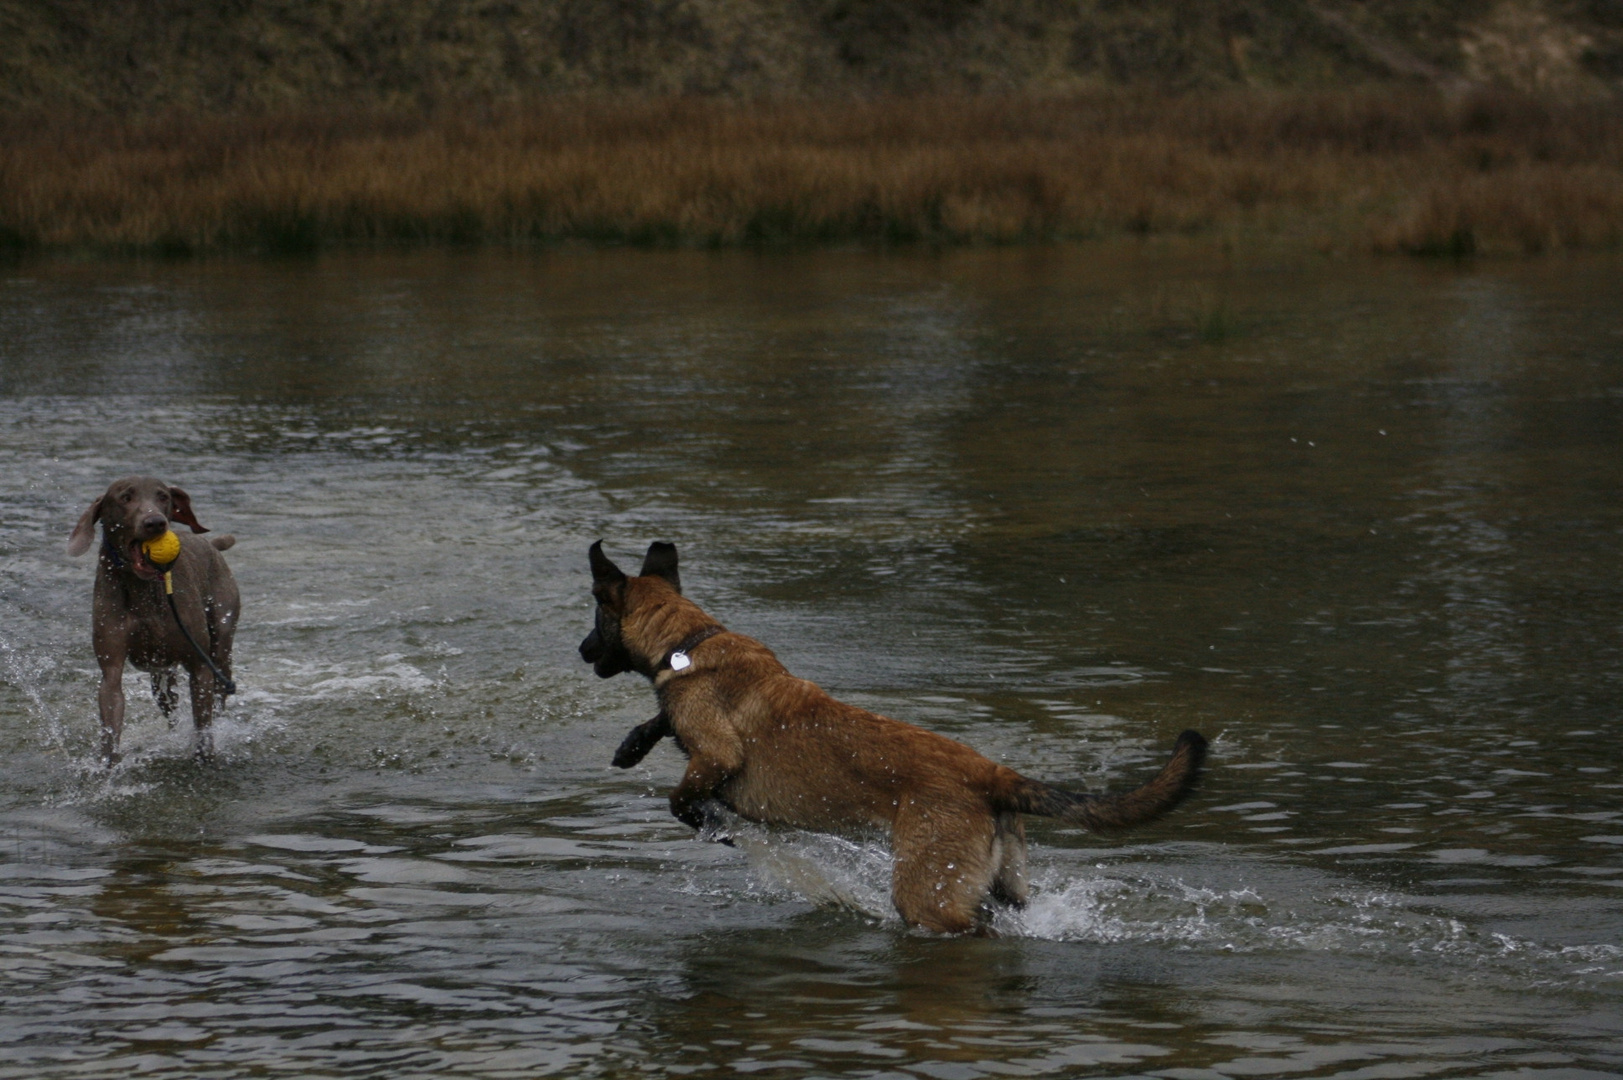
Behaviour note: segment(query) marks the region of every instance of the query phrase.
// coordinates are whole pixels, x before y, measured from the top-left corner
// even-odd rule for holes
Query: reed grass
[[[660,245],[731,245],[847,242],[1003,243],[1135,233],[1285,234],[1330,248],[1446,254],[1611,247],[1623,240],[1623,117],[1614,106],[1501,97],[1454,100],[1421,91],[1334,94],[1249,92],[1202,97],[1099,93],[1066,97],[928,97],[846,102],[562,99],[476,112],[318,114],[141,118],[38,116],[0,120],[0,244],[15,249],[117,252],[305,251],[334,246],[401,243],[530,244],[567,240]]]

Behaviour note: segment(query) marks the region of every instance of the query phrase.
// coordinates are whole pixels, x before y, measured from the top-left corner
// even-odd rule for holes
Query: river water
[[[732,1076],[1589,1077],[1623,1071],[1623,257],[1455,265],[1098,246],[960,252],[369,254],[304,261],[42,262],[0,268],[0,1077]],[[607,764],[624,730],[653,714],[641,679],[596,680],[574,652],[591,619],[585,548],[596,538],[633,569],[650,540],[678,542],[687,594],[844,699],[945,732],[1028,774],[1093,790],[1137,783],[1189,726],[1214,740],[1207,781],[1167,820],[1119,839],[1032,819],[1033,903],[974,941],[910,933],[889,909],[883,844],[742,826],[736,849],[697,841],[664,805],[682,760],[667,742],[626,773]],[[89,561],[63,553],[73,520],[114,477],[140,470],[185,486],[204,525],[240,537],[228,558],[245,595],[233,698],[219,726],[220,761],[199,767],[133,678],[122,765],[97,768]]]

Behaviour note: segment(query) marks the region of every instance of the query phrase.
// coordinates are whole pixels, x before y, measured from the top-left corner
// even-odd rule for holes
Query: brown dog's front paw
[[[730,847],[736,847],[727,808],[717,800],[712,799],[703,803],[700,809],[701,820],[697,827],[697,839]]]
[[[639,763],[663,737],[672,733],[666,714],[662,712],[650,720],[633,728],[627,735],[617,749],[612,760],[613,766],[622,769],[629,768]]]

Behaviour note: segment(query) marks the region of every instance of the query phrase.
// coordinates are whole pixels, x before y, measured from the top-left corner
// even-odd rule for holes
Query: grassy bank
[[[130,252],[284,251],[383,243],[533,244],[572,239],[666,245],[724,245],[854,241],[988,243],[1139,233],[1281,234],[1327,248],[1427,253],[1528,252],[1611,246],[1623,241],[1623,115],[1610,105],[1385,90],[1347,93],[1253,92],[1178,97],[1112,91],[1065,97],[918,97],[859,102],[740,103],[714,99],[556,100],[479,112],[302,114],[251,118],[31,118],[0,121],[0,243],[13,249]]]

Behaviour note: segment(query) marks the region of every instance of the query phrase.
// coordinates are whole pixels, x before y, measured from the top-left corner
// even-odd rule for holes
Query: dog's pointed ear
[[[192,533],[205,533],[210,531],[198,522],[192,510],[189,496],[183,489],[169,484],[168,489],[171,497],[172,505],[170,516],[171,520],[177,521],[190,527]]]
[[[605,591],[612,590],[623,586],[627,579],[625,574],[603,553],[601,540],[593,543],[589,549],[589,560],[593,576],[593,596],[602,596]]]
[[[640,576],[658,576],[665,580],[677,593],[681,593],[677,550],[674,544],[666,542],[654,542],[649,548],[640,572]]]
[[[96,525],[104,503],[105,496],[94,501],[81,516],[70,534],[67,546],[67,554],[72,557],[80,556],[88,550],[94,537]]]

